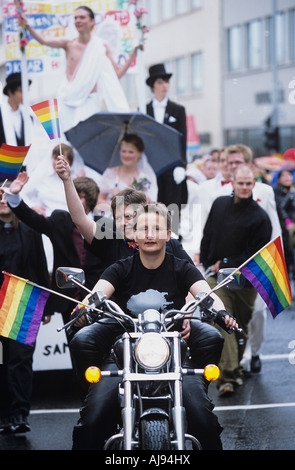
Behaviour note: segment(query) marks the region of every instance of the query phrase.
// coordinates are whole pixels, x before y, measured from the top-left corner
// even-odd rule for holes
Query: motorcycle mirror
[[[231,277],[230,274],[237,270],[236,269],[236,268],[223,268],[218,271],[217,280],[217,284],[218,284],[222,282],[229,276],[230,276],[229,280],[226,282],[225,286],[229,288],[229,289],[233,289],[235,290],[242,289],[245,285],[246,278],[245,280],[245,278],[239,271],[234,273]]]
[[[85,275],[83,270],[79,268],[67,267],[60,267],[56,270],[56,274],[55,274],[57,286],[61,288],[72,288],[77,286],[78,285],[84,285],[85,283]]]

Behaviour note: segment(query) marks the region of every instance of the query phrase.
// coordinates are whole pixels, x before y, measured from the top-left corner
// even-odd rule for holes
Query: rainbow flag
[[[0,150],[0,179],[7,179],[12,181],[16,178],[23,164],[25,158],[29,150],[30,146],[13,146],[2,143]]]
[[[281,239],[280,235],[263,248],[244,265],[240,268],[240,272],[247,278],[261,296],[267,305],[274,319],[281,311],[291,305],[292,299],[291,289],[286,266]]]
[[[0,292],[0,335],[17,341],[21,343],[33,346],[41,323],[43,312],[46,302],[50,294],[32,283],[21,278],[16,277],[11,274],[4,272],[4,280]]]
[[[58,108],[57,99],[50,99],[31,106],[31,108],[44,128],[50,139],[55,139],[61,137],[60,133],[60,129],[58,113]]]

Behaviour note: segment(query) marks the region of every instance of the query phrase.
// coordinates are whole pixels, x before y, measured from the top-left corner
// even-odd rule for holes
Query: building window
[[[228,44],[228,71],[233,72],[241,70],[242,64],[242,30],[240,26],[235,26],[228,29],[228,36],[227,40]]]
[[[254,69],[258,68],[262,66],[262,20],[255,20],[247,25],[247,52],[248,64],[247,64],[250,69]]]
[[[147,0],[147,9],[149,13],[148,14],[148,21],[150,26],[157,25],[160,21],[159,8],[159,4],[158,0]]]
[[[173,18],[174,11],[173,10],[173,2],[170,0],[161,0],[162,17],[163,21],[169,20],[172,18]]]
[[[276,46],[276,59],[278,63],[282,63],[285,61],[286,57],[286,33],[285,35],[286,27],[286,17],[285,13],[281,12],[276,15],[276,36],[275,40]]]
[[[191,57],[191,71],[192,77],[191,76],[192,89],[192,93],[196,93],[202,90],[203,86],[203,68],[202,64],[203,60],[203,57],[201,52],[200,52],[193,54]]]
[[[268,17],[266,18],[265,27],[265,35],[266,47],[265,52],[266,56],[265,61],[266,59],[266,64],[269,65],[272,63],[272,50],[271,43],[272,25],[272,21],[270,17]]]
[[[292,9],[290,12],[290,37],[289,41],[290,47],[290,58],[293,62],[295,59],[295,9]]]
[[[184,14],[188,12],[188,1],[190,0],[176,0],[175,9],[176,7],[176,15],[180,15]]]
[[[191,0],[191,8],[194,9],[201,8],[203,5],[203,0]]]
[[[186,73],[186,62],[184,57],[181,57],[176,59],[176,92],[178,95],[182,95],[186,93],[187,89],[187,85],[186,78],[187,74]]]

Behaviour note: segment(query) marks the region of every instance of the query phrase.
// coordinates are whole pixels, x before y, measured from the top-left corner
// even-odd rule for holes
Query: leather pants
[[[122,328],[110,319],[104,319],[104,321],[90,325],[78,331],[70,343],[71,353],[78,378],[84,390],[86,397],[81,409],[79,421],[73,432],[73,450],[97,450],[102,449],[106,439],[116,432],[116,425],[120,420],[120,409],[118,399],[118,388],[121,378],[104,378],[97,384],[88,385],[84,377],[84,372],[90,365],[95,365],[104,370],[117,369],[116,365],[109,359],[109,352],[116,337],[122,333]],[[203,449],[222,449],[220,435],[222,429],[216,416],[213,412],[214,405],[208,396],[208,383],[202,375],[183,376],[183,404],[186,410],[187,424],[187,431],[199,440]],[[224,340],[221,334],[213,327],[196,320],[192,320],[190,337],[188,343],[191,355],[187,367],[201,368],[210,363],[218,364],[220,359]]]

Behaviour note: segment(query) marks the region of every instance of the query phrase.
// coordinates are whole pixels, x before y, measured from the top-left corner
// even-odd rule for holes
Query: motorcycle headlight
[[[155,370],[160,368],[164,366],[167,362],[169,358],[170,354],[170,348],[168,343],[164,337],[157,333],[145,333],[136,343],[134,348],[134,352],[135,358],[139,365],[146,369],[151,370]]]

